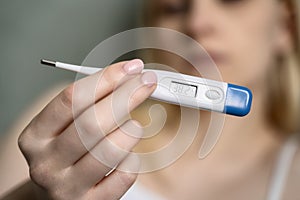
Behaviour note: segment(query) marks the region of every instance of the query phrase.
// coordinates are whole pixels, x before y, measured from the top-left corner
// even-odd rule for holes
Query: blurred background
[[[25,0],[0,0],[0,58],[1,62],[0,83],[0,92],[1,96],[0,111],[0,137],[12,126],[15,119],[29,107],[33,104],[34,100],[45,93],[56,84],[75,81],[75,73],[60,70],[53,70],[53,68],[43,66],[39,63],[41,58],[50,59],[77,64],[81,64],[85,57],[97,44],[111,36],[125,30],[136,27],[138,16],[137,9],[141,1],[107,0]]]

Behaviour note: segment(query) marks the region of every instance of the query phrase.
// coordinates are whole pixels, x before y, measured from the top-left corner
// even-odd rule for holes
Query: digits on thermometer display
[[[193,97],[192,98],[196,97],[197,93],[197,86],[193,85],[189,85],[184,83],[180,83],[178,82],[172,81],[170,87],[170,91],[175,94],[182,95],[189,97]]]

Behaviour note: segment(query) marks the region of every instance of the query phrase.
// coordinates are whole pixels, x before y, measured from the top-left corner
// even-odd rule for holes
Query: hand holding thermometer
[[[181,105],[187,107],[214,111],[237,116],[246,116],[250,111],[252,100],[252,94],[250,90],[244,87],[223,82],[216,81],[193,76],[183,74],[160,70],[145,69],[144,71],[151,71],[155,73],[157,77],[157,87],[151,96],[151,98],[173,104]],[[74,65],[58,62],[46,60],[41,60],[41,63],[52,66],[88,75],[95,73],[101,70],[101,68],[87,67]]]

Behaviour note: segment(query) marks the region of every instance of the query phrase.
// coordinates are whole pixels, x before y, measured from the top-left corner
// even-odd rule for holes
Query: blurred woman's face
[[[269,68],[276,64],[276,57],[287,52],[291,49],[290,41],[291,39],[289,27],[286,22],[289,15],[283,2],[278,0],[154,0],[154,13],[151,19],[155,26],[170,28],[184,33],[190,36],[204,47],[216,64],[221,73],[224,81],[241,84],[253,87],[258,84],[261,84],[268,72]],[[165,55],[168,65],[175,66],[176,70],[188,74],[187,70],[193,70],[191,68],[175,59]],[[201,64],[201,57],[194,56],[194,59]]]

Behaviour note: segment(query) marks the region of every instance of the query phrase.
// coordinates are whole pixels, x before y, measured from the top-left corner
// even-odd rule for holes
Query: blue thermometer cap
[[[224,109],[224,113],[233,115],[238,116],[243,116],[247,115],[250,111],[252,102],[252,93],[248,88],[236,85],[230,84],[228,84],[228,87],[226,97],[225,105]]]

